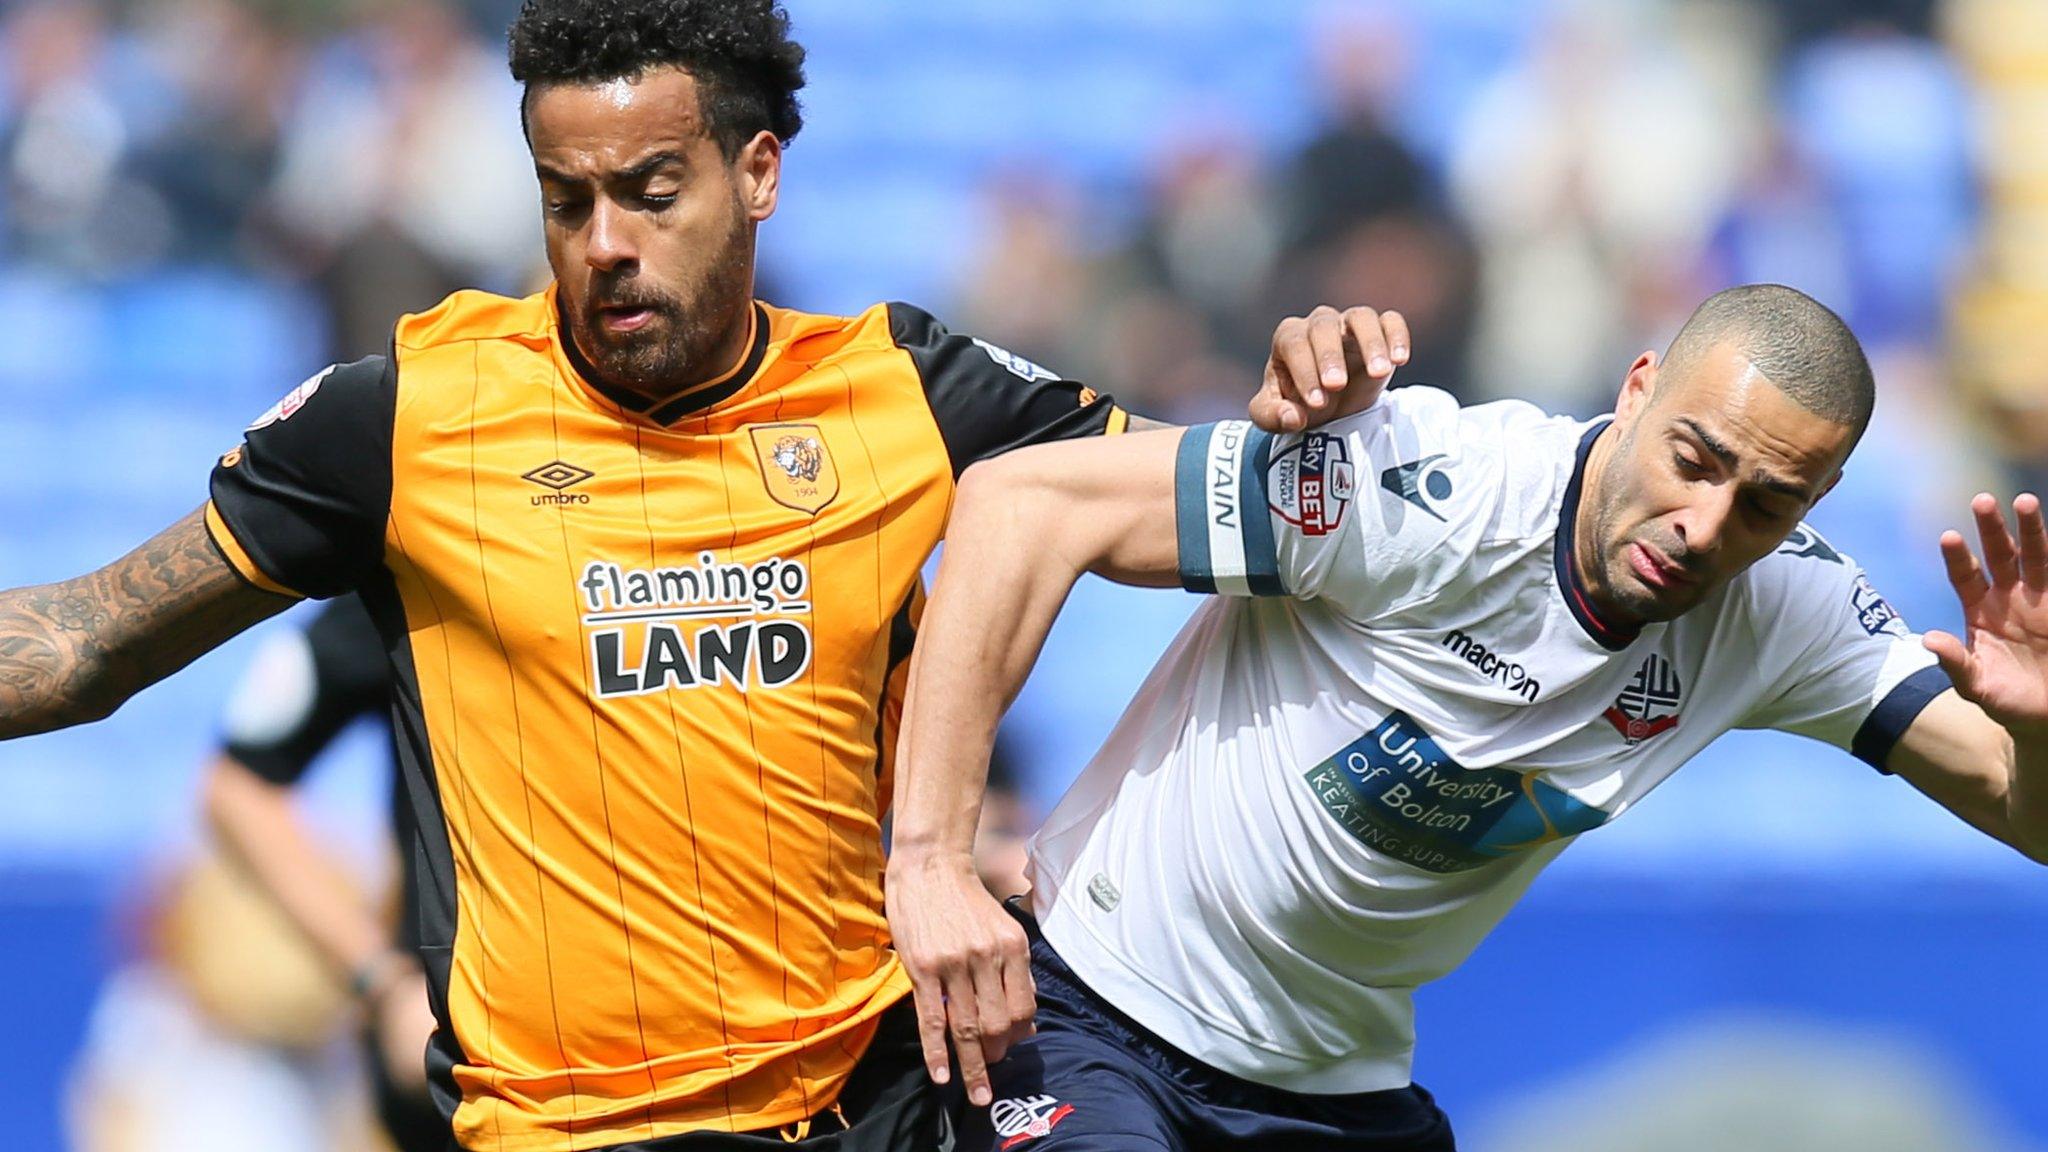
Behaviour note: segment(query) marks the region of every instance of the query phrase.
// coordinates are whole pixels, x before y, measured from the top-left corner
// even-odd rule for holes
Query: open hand
[[[1398,366],[1408,363],[1411,345],[1407,323],[1398,311],[1379,312],[1363,305],[1341,311],[1324,304],[1305,317],[1288,317],[1277,327],[1261,388],[1250,404],[1250,416],[1257,426],[1274,433],[1298,431],[1364,410],[1377,400]]]
[[[2024,493],[2012,502],[2020,530],[2017,542],[2008,530],[2001,503],[1990,494],[1978,494],[1971,503],[1983,552],[1981,563],[1959,531],[1944,532],[1940,544],[1948,575],[1963,608],[1965,638],[1936,630],[1923,638],[1963,698],[1971,700],[2011,733],[2048,733],[2048,531],[2039,497]]]

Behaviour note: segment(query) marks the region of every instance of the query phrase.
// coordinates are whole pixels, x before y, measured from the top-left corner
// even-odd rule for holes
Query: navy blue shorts
[[[1349,1095],[1306,1095],[1279,1090],[1225,1074],[1178,1051],[1090,992],[1024,916],[1032,940],[1031,953],[1037,990],[1036,1033],[990,1069],[995,1102],[987,1109],[965,1108],[955,1152],[1223,1152],[1229,1150],[1347,1152],[1456,1152],[1450,1121],[1421,1086]]]

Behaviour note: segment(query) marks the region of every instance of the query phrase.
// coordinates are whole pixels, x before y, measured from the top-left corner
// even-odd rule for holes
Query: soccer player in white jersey
[[[1856,567],[1800,521],[1838,479],[1874,403],[1870,367],[1850,331],[1821,305],[1787,287],[1749,286],[1715,295],[1692,316],[1663,359],[1647,352],[1628,370],[1612,417],[1580,424],[1514,401],[1462,408],[1445,392],[1411,386],[1319,431],[1272,436],[1242,422],[1022,450],[967,474],[915,659],[898,776],[888,913],[918,999],[928,1058],[942,1080],[948,1034],[970,1079],[992,1054],[993,1108],[968,1115],[962,1151],[1191,1148],[1450,1149],[1449,1122],[1411,1078],[1412,988],[1455,969],[1571,839],[1616,817],[1728,728],[1773,728],[1832,743],[1905,780],[1970,823],[2036,859],[2048,860],[2048,535],[2036,497],[2017,499],[2017,542],[1992,496],[1973,502],[1983,560],[1954,532],[1939,545],[1967,622],[1966,636],[1914,635]],[[1221,593],[1198,612],[1034,842],[1029,908],[1012,920],[979,889],[969,860],[979,780],[994,728],[1081,572]],[[1025,981],[1026,937],[1039,1010],[1028,1040],[1007,999]]]

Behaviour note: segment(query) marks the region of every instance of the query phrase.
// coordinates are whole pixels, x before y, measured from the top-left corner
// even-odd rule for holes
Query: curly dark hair
[[[804,49],[792,39],[789,16],[777,0],[526,0],[509,34],[509,61],[513,78],[525,85],[529,96],[539,87],[556,83],[587,84],[636,77],[657,66],[679,66],[697,81],[708,130],[729,161],[762,129],[787,144],[803,125],[797,93],[804,85]]]

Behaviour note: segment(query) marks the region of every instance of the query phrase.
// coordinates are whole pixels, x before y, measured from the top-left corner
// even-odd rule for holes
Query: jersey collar
[[[1598,613],[1577,561],[1575,548],[1576,520],[1586,468],[1592,449],[1600,434],[1611,425],[1611,419],[1596,421],[1584,434],[1577,449],[1573,473],[1566,489],[1555,536],[1554,565],[1558,587],[1573,617],[1592,640],[1606,650],[1619,651],[1628,647],[1640,635],[1640,628],[1626,628],[1603,619]]]
[[[750,335],[745,356],[727,372],[665,398],[651,398],[617,387],[602,379],[577,347],[556,285],[550,287],[555,321],[555,341],[574,377],[598,395],[624,411],[666,427],[686,417],[696,415],[738,393],[753,381],[767,355],[771,322],[758,301],[750,302]]]

